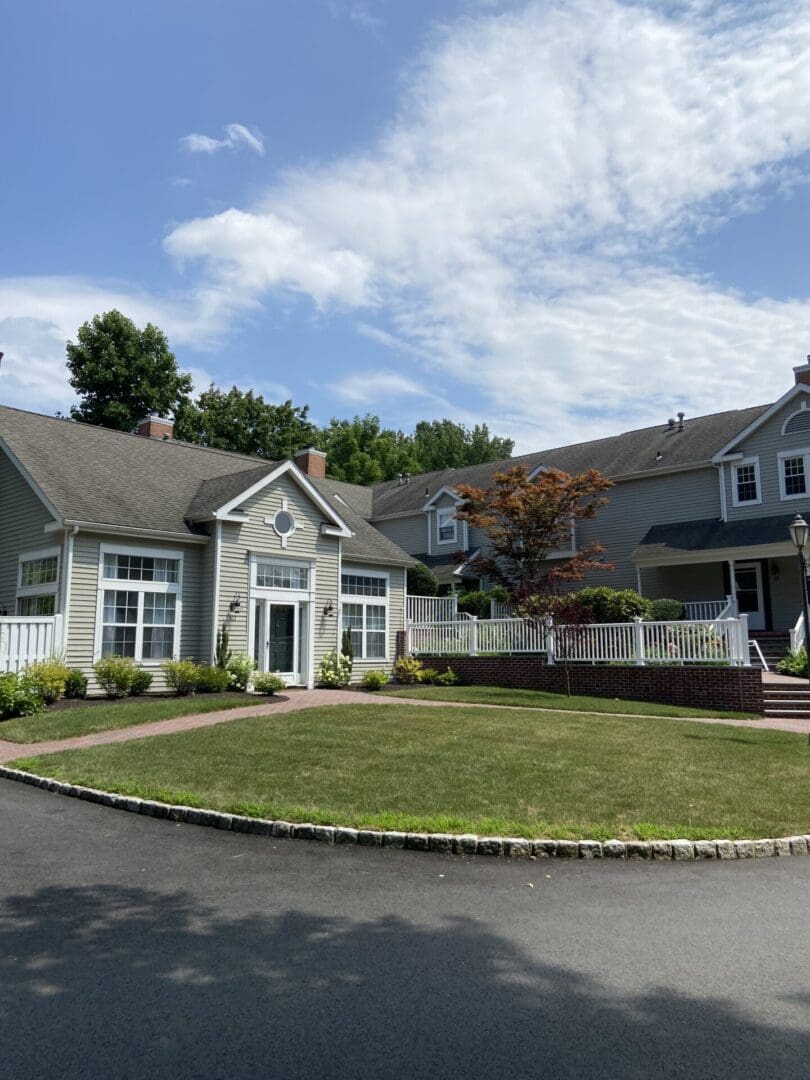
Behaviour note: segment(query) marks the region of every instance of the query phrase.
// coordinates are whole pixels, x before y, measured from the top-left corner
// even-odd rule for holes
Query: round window
[[[281,536],[286,536],[292,533],[295,527],[295,522],[293,517],[287,510],[279,510],[274,517],[274,527],[276,532]]]

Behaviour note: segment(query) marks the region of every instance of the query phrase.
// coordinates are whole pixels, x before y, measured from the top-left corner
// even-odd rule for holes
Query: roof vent
[[[675,430],[676,422],[675,418],[669,418],[667,422],[667,426],[670,431]]]
[[[685,413],[681,411],[677,413],[678,419],[678,431],[683,431],[684,427]]]
[[[663,456],[662,452],[659,450],[656,454],[656,459],[655,457],[656,462],[658,462],[662,460]]]

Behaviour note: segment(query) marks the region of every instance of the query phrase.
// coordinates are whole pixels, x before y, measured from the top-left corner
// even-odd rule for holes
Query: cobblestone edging
[[[66,783],[0,765],[0,777],[24,783],[56,793],[147,816],[243,833],[314,841],[332,845],[344,844],[457,854],[499,857],[681,861],[742,859],[774,856],[805,855],[810,854],[810,834],[773,839],[692,841],[684,839],[651,841],[583,840],[528,839],[504,837],[480,837],[474,834],[416,833],[353,828],[266,820],[120,795]]]

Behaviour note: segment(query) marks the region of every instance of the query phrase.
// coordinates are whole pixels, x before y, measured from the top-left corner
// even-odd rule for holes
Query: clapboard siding
[[[426,553],[428,544],[427,539],[428,535],[427,526],[428,516],[421,511],[415,514],[373,522],[374,526],[385,536],[397,544],[405,551],[410,554],[421,554]]]
[[[386,642],[387,648],[386,657],[367,660],[354,658],[352,682],[359,682],[366,670],[381,670],[390,671],[396,657],[396,632],[405,628],[405,593],[406,571],[404,567],[382,567],[377,564],[366,564],[345,561],[342,568],[343,572],[362,573],[386,572],[389,576],[388,591],[388,630]]]
[[[740,452],[746,457],[758,457],[761,489],[760,494],[761,502],[734,507],[733,502],[733,466],[729,463],[724,464],[723,471],[727,497],[727,511],[729,520],[800,513],[807,515],[810,511],[810,498],[782,500],[780,496],[779,469],[779,454],[783,451],[810,449],[810,432],[782,435],[782,428],[785,422],[799,407],[797,401],[791,401],[776,413],[757,430],[734,448],[734,452]]]
[[[16,593],[18,581],[19,556],[23,553],[62,545],[62,533],[44,533],[44,526],[54,520],[42,502],[5,453],[0,453],[0,504],[2,511],[0,518],[0,608],[11,614],[16,614]],[[60,577],[63,571],[62,561],[60,557]],[[59,596],[57,592],[57,612]]]
[[[100,549],[102,545],[132,549],[158,548],[183,554],[182,608],[180,634],[180,656],[208,660],[208,651],[204,638],[205,613],[207,592],[204,574],[204,548],[200,545],[186,545],[162,541],[146,543],[99,534],[79,532],[74,541],[73,564],[66,659],[69,665],[80,668],[90,679],[90,693],[97,693],[99,689],[93,678],[93,671],[99,580]],[[166,688],[160,664],[143,664],[155,674],[151,690],[159,691]],[[122,581],[118,587],[125,590],[128,584]]]

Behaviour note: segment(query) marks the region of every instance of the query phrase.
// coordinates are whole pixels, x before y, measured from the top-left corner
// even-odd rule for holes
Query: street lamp
[[[804,622],[804,639],[806,656],[810,654],[810,613],[808,609],[807,572],[807,547],[810,536],[810,526],[798,512],[789,526],[789,532],[799,559]],[[808,663],[808,679],[810,679],[810,663]]]

